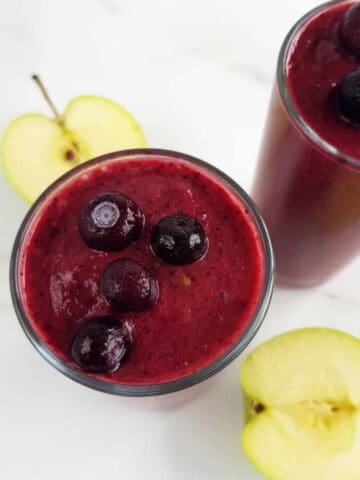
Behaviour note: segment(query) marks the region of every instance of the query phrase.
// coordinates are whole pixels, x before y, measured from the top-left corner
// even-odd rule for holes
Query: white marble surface
[[[36,71],[42,75],[60,108],[73,96],[83,93],[98,93],[117,100],[127,106],[142,123],[151,145],[185,151],[212,162],[228,173],[248,190],[251,184],[278,49],[283,36],[298,16],[316,4],[313,0],[278,0],[253,2],[201,0],[2,0],[0,23],[1,92],[0,129],[16,114],[34,110],[48,111],[28,76]],[[10,301],[7,278],[10,249],[19,223],[28,208],[1,178],[0,183],[1,233],[0,240],[0,264],[2,283],[0,294],[1,341],[0,346],[0,478],[6,480],[28,479],[44,480],[77,479],[96,480],[110,478],[160,480],[257,480],[261,478],[243,456],[239,441],[242,419],[242,402],[237,377],[242,357],[213,379],[185,394],[168,399],[122,399],[91,391],[74,383],[56,372],[35,352],[18,326]],[[297,291],[276,290],[268,317],[252,346],[281,331],[307,325],[329,325],[360,335],[360,264],[358,260],[329,283],[315,290]]]

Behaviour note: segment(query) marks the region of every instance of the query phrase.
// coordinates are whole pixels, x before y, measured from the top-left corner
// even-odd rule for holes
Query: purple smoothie
[[[283,284],[297,286],[309,286],[321,283],[355,257],[360,247],[360,127],[344,117],[339,110],[337,100],[344,78],[360,65],[360,57],[347,49],[342,38],[342,22],[353,2],[339,2],[321,7],[301,21],[290,34],[281,52],[279,61],[278,82],[274,89],[254,187],[254,198],[267,223],[273,241],[277,263],[278,280]],[[360,16],[357,28],[360,35]]]
[[[73,364],[70,351],[75,332],[86,320],[95,316],[111,315],[127,326],[131,332],[132,342],[130,351],[121,367],[112,373],[91,375],[113,382],[132,385],[161,383],[183,377],[199,370],[222,355],[242,334],[248,326],[258,306],[264,282],[265,258],[258,230],[247,208],[231,188],[204,169],[189,162],[163,155],[138,156],[122,160],[115,157],[71,178],[63,184],[43,203],[24,240],[20,255],[21,295],[25,310],[33,328],[46,346],[65,362]],[[119,192],[134,200],[144,214],[145,226],[139,239],[120,252],[95,251],[86,245],[79,231],[79,217],[82,209],[92,198],[104,192]],[[113,310],[102,294],[99,284],[102,273],[111,262],[123,258],[129,258],[143,265],[158,282],[159,294],[156,303],[144,311],[123,313]],[[208,247],[204,256],[193,263],[185,265],[172,265],[164,262],[156,256],[150,245],[150,236],[155,224],[165,217],[180,211],[199,220],[207,234]]]

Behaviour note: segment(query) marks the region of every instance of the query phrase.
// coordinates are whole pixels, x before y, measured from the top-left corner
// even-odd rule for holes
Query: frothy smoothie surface
[[[46,345],[63,360],[73,363],[70,353],[71,343],[77,328],[93,316],[111,315],[126,325],[131,332],[131,349],[119,368],[112,373],[92,375],[115,382],[130,384],[150,384],[176,379],[201,369],[221,355],[237,340],[249,323],[258,304],[264,278],[264,260],[261,241],[251,217],[245,206],[235,193],[213,174],[187,161],[156,155],[145,157],[140,155],[122,160],[114,159],[91,167],[69,180],[55,191],[44,203],[36,216],[24,242],[21,254],[21,269],[22,299],[33,327]],[[79,217],[81,209],[94,197],[102,192],[119,192],[135,201],[145,215],[145,225],[139,240],[120,252],[107,252],[92,250],[85,243],[79,232]],[[99,282],[101,274],[110,262],[122,258],[132,259],[144,266],[158,282],[158,301],[147,310],[135,313],[113,311],[100,291]],[[188,265],[173,265],[165,263],[155,255],[150,245],[150,234],[154,225],[164,217],[181,212],[196,218],[203,227],[208,237],[208,248],[204,257]]]
[[[337,89],[347,74],[356,68],[360,66],[360,57],[348,49],[343,37],[345,14],[355,2],[347,2],[329,7],[311,18],[298,33],[292,45],[287,62],[287,83],[291,97],[298,111],[311,128],[322,138],[342,152],[356,158],[360,158],[360,128],[356,127],[343,119],[336,107],[335,94]],[[359,31],[360,19],[359,15],[358,24]]]

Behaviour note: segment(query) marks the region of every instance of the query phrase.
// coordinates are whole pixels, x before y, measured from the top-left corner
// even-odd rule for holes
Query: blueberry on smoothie
[[[195,219],[183,213],[178,213],[173,215],[162,218],[154,227],[151,234],[151,243],[154,253],[165,262],[170,264],[179,265],[192,263],[204,256],[208,247],[208,241],[206,233],[201,224]]]
[[[114,310],[125,312],[139,312],[148,309],[157,301],[159,294],[159,289],[157,281],[147,269],[132,259],[126,258],[121,258],[110,263],[101,274],[100,283],[100,289],[107,301]]]
[[[85,371],[93,373],[108,373],[113,372],[119,368],[123,359],[130,348],[131,342],[130,332],[127,327],[114,318],[109,316],[101,316],[90,319],[81,325],[71,345],[71,355],[73,360],[78,367]]]
[[[337,89],[336,94],[336,103],[338,111],[343,118],[354,126],[360,126],[360,67],[353,70],[346,75]]]
[[[360,3],[355,3],[352,7],[348,9],[343,17],[339,27],[339,38],[340,42],[346,51],[351,54],[360,55]]]
[[[140,237],[144,223],[144,215],[136,203],[131,199],[119,193],[111,192],[106,192],[98,195],[89,201],[82,209],[80,213],[79,224],[80,233],[87,246],[95,250],[104,251],[119,251],[126,248],[136,241]]]

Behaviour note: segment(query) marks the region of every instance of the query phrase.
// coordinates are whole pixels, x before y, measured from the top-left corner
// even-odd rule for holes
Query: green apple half
[[[323,328],[311,328],[286,333],[270,340],[259,347],[249,355],[242,366],[240,378],[245,397],[246,413],[246,421],[242,436],[243,447],[250,460],[258,470],[268,478],[274,480],[360,480],[360,340],[339,331]]]
[[[27,201],[31,203],[58,177],[78,164],[100,155],[123,149],[146,146],[146,139],[140,127],[132,115],[119,105],[103,97],[88,95],[75,98],[70,102],[61,118],[52,118],[39,114],[29,114],[18,117],[8,127],[3,137],[1,148],[1,153],[3,168],[6,176],[16,191]]]

